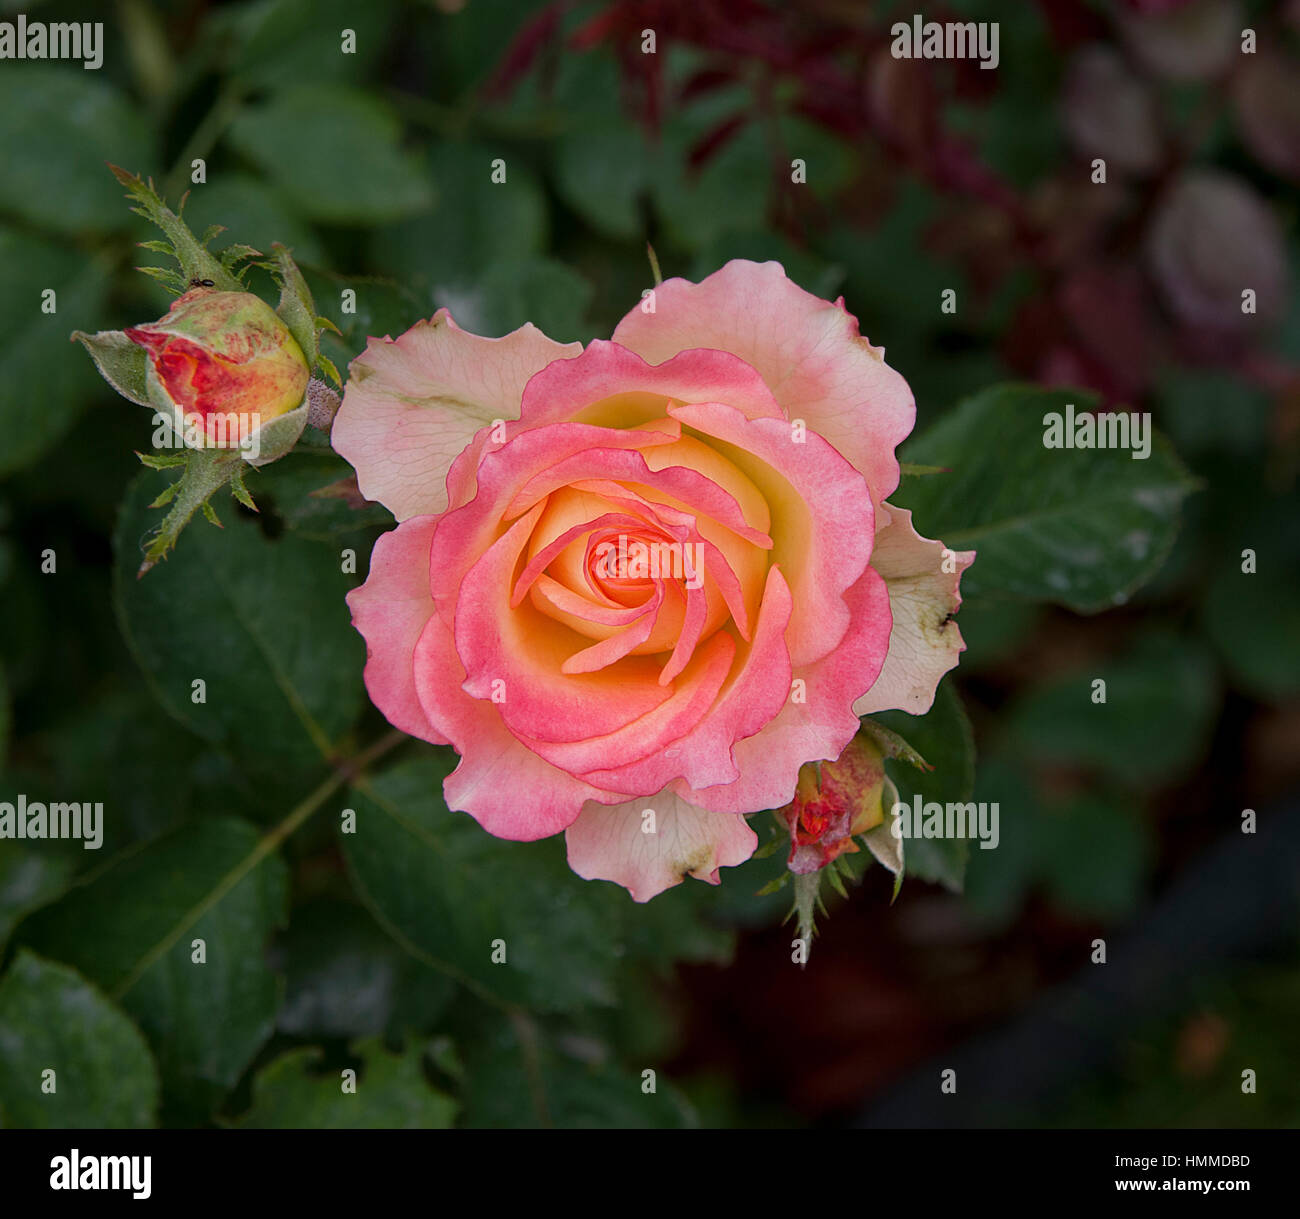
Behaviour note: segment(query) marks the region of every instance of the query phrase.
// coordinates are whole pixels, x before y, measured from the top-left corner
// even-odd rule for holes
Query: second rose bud
[[[125,336],[148,352],[147,386],[151,403],[170,417],[188,447],[243,448],[251,460],[258,456],[260,430],[265,424],[294,410],[302,404],[310,377],[307,359],[290,332],[271,307],[255,294],[196,287],[177,299],[163,319],[125,330]]]

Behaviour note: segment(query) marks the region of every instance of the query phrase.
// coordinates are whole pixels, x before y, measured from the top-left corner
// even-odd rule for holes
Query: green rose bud
[[[836,761],[805,765],[800,769],[794,801],[777,812],[790,831],[789,869],[798,875],[818,871],[840,855],[858,851],[854,838],[875,828],[883,822],[882,800],[886,783],[882,753],[876,742],[863,734],[854,738]]]
[[[160,321],[127,329],[124,336],[148,352],[147,391],[152,404],[164,410],[170,408],[190,447],[242,448],[255,454],[260,427],[302,405],[310,377],[307,360],[297,341],[271,307],[254,294],[198,287],[180,296]]]

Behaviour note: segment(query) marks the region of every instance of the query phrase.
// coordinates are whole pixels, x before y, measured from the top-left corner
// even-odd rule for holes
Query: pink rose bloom
[[[642,902],[690,875],[717,884],[719,867],[741,864],[758,845],[745,815],[790,804],[803,763],[839,758],[867,713],[894,708],[922,714],[964,645],[954,621],[960,572],[974,559],[916,535],[908,513],[884,502],[900,481],[895,449],[914,426],[913,395],[846,310],[797,288],[777,263],[732,262],[700,283],[669,279],[622,320],[610,341],[559,345],[530,324],[498,340],[462,332],[444,309],[396,339],[373,339],[355,362],[333,430],[333,446],[355,467],[361,492],[392,510],[400,525],[376,543],[367,581],[347,598],[368,650],[365,680],[374,703],[397,728],[460,753],[444,796],[495,836],[524,842],[566,832],[569,864],[581,877],[616,881]]]

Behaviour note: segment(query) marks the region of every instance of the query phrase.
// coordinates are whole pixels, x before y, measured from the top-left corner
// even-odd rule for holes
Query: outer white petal
[[[952,552],[939,541],[922,538],[912,526],[910,511],[885,504],[880,507],[871,565],[886,581],[893,621],[887,657],[875,685],[853,705],[858,716],[896,708],[911,714],[922,714],[930,709],[939,680],[956,665],[965,645],[953,616],[962,601],[958,589],[961,572],[975,560],[975,551]]]
[[[342,404],[332,426],[331,444],[354,467],[362,494],[387,506],[399,522],[418,515],[441,513],[447,506],[446,476],[452,463],[480,430],[497,421],[519,418],[524,387],[531,377],[554,360],[579,355],[581,344],[557,344],[530,323],[499,339],[484,338],[460,329],[444,308],[427,321],[421,321],[396,339],[370,338],[366,351],[352,362]]]
[[[589,802],[566,832],[569,865],[582,878],[610,880],[627,888],[635,901],[642,902],[681,882],[687,874],[717,885],[720,867],[742,864],[756,849],[758,838],[741,815],[705,811],[666,790],[658,795],[612,806]]]

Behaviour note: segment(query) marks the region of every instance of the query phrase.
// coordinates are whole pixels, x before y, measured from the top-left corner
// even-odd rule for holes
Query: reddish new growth
[[[853,838],[873,828],[883,820],[882,797],[884,774],[880,752],[865,737],[856,737],[834,763],[808,764],[801,770],[794,801],[779,812],[790,830],[791,848],[788,866],[792,872],[803,874],[819,870],[841,855],[859,850]]]

